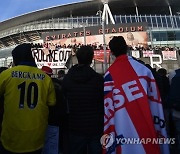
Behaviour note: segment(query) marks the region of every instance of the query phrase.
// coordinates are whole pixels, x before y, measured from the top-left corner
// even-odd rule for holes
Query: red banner
[[[147,50],[149,51],[143,51],[143,57],[149,57],[153,55],[154,53],[154,51],[153,51]]]
[[[164,60],[177,60],[176,51],[162,51],[163,59]]]
[[[94,59],[101,62],[104,62],[104,50],[94,50]],[[109,64],[110,54],[110,50],[106,50],[107,56],[107,61]]]

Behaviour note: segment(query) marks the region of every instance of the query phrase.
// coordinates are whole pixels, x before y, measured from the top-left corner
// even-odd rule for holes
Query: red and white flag
[[[105,109],[104,122],[104,135],[101,139],[101,143],[103,143],[104,149],[104,153],[111,154],[111,153],[124,154],[152,154],[169,153],[169,149],[167,144],[162,144],[160,145],[153,141],[160,138],[164,139],[167,137],[163,112],[160,95],[158,91],[156,83],[154,78],[150,70],[143,65],[130,57],[123,55],[118,57],[105,74],[104,79],[104,105]],[[132,138],[136,142],[131,143],[125,142]]]

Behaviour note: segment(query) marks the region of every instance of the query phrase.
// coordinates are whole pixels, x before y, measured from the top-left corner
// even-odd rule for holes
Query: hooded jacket
[[[67,107],[68,117],[68,127],[69,131],[74,133],[78,135],[86,136],[93,135],[99,135],[103,133],[103,117],[104,113],[103,100],[103,77],[99,74],[94,71],[90,66],[84,65],[76,65],[72,67],[64,78],[63,83],[63,89]]]

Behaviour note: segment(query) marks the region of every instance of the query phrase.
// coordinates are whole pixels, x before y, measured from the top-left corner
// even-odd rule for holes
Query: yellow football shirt
[[[1,141],[4,147],[9,151],[19,153],[30,152],[35,151],[43,147],[44,141],[46,128],[48,123],[48,105],[55,105],[55,92],[53,84],[51,78],[47,75],[41,70],[35,67],[29,66],[19,65],[5,71],[0,74],[0,96],[4,94],[4,113],[3,117],[1,137]]]

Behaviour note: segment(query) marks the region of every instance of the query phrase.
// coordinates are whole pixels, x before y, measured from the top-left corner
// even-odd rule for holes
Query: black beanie
[[[18,65],[22,63],[31,62],[35,63],[34,59],[32,55],[31,46],[32,45],[28,43],[24,43],[19,45],[13,49],[12,54],[13,60],[15,65]]]

